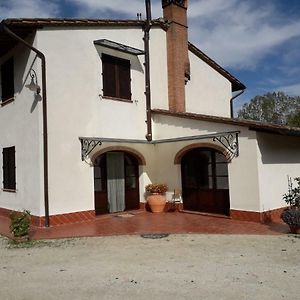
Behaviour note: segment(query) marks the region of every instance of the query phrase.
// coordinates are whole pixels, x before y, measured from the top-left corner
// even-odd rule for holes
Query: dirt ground
[[[291,235],[272,236],[232,235],[172,235],[159,239],[142,238],[141,236],[123,236],[71,239],[32,242],[19,248],[11,243],[5,238],[0,237],[0,299],[150,299],[252,299],[273,299],[300,299],[300,237]]]

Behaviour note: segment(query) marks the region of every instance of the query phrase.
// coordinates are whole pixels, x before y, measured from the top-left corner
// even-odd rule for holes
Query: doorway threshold
[[[226,215],[220,214],[216,214],[212,213],[202,212],[187,210],[182,210],[179,212],[183,213],[199,215],[212,217],[228,219],[231,219],[231,217]]]

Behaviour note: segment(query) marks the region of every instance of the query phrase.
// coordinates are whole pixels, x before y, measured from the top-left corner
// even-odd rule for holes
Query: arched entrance
[[[181,163],[182,187],[182,193],[184,209],[187,210],[205,212],[225,215],[229,215],[230,204],[229,197],[228,170],[228,164],[225,156],[217,150],[210,148],[196,148],[189,151],[182,156]]]
[[[137,158],[127,152],[117,151],[111,151],[100,155],[94,160],[94,187],[95,209],[96,214],[101,214],[119,212],[126,210],[139,209],[139,175],[138,166],[139,166]]]

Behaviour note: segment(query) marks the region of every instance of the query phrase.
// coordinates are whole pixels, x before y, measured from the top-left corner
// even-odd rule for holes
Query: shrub
[[[288,177],[288,191],[287,193],[283,195],[283,199],[289,206],[294,207],[300,207],[300,177],[294,178],[294,181],[296,181],[298,186],[294,187],[293,184],[291,177]]]
[[[294,226],[299,226],[300,224],[300,211],[297,209],[287,209],[282,213],[281,217],[284,222],[289,225]]]
[[[31,216],[29,211],[27,210],[25,210],[21,212],[15,211],[10,214],[11,223],[10,225],[10,229],[14,237],[21,237],[25,236],[29,234],[30,222]]]
[[[283,199],[289,206],[288,208],[283,211],[281,215],[281,219],[287,224],[291,226],[296,226],[296,227],[300,226],[300,177],[294,178],[294,181],[296,181],[298,186],[294,187],[292,179],[288,176],[288,191],[287,193],[283,195]]]

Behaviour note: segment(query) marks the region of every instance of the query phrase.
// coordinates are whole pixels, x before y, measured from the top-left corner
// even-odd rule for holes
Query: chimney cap
[[[174,4],[181,7],[186,8],[187,8],[187,0],[162,0],[162,6],[163,8],[171,4]]]

